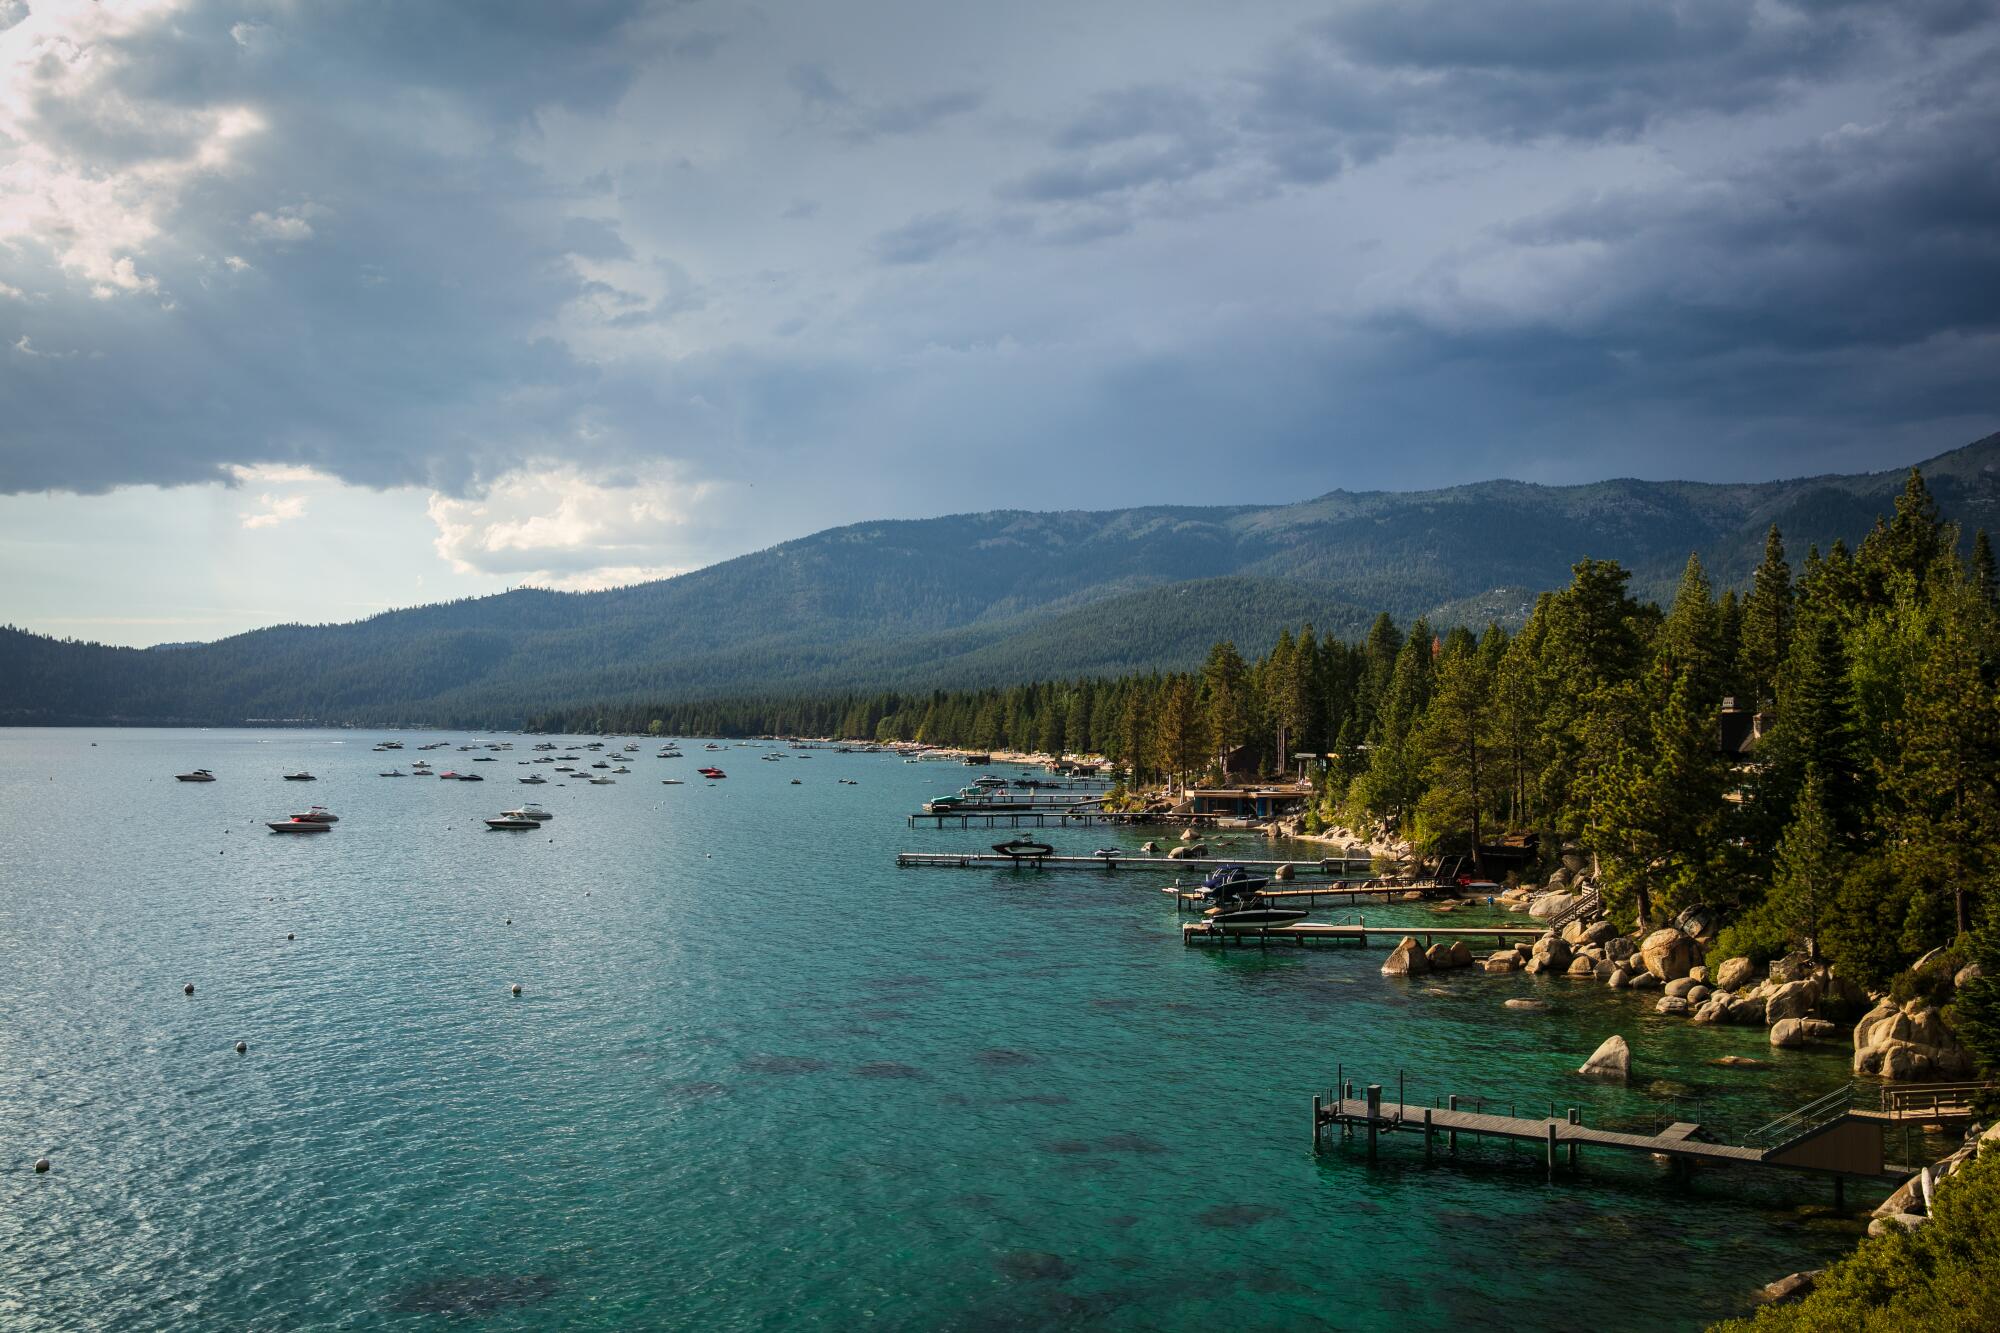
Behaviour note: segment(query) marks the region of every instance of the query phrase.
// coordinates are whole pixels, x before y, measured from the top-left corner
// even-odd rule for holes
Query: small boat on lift
[[[202,768],[185,773],[175,775],[176,781],[197,783],[212,782],[217,780],[210,770]]]
[[[1260,930],[1290,925],[1305,918],[1308,913],[1303,909],[1276,905],[1264,898],[1262,892],[1269,882],[1268,878],[1252,876],[1243,865],[1220,866],[1203,881],[1203,893],[1214,903],[1203,913],[1209,924],[1221,931]]]
[[[1024,838],[1015,838],[1007,842],[992,845],[993,852],[1018,860],[1030,860],[1037,861],[1054,854],[1054,848],[1048,844]]]

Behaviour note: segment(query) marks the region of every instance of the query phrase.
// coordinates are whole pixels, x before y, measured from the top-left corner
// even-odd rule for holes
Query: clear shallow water
[[[1407,982],[1379,977],[1382,950],[1187,950],[1159,879],[1143,873],[896,870],[896,850],[982,848],[1009,832],[908,830],[902,815],[968,779],[964,768],[828,752],[766,764],[752,748],[659,761],[648,743],[615,787],[516,785],[531,737],[469,784],[375,776],[389,766],[471,767],[457,750],[372,754],[366,732],[0,730],[0,1325],[34,1328],[1017,1328],[1454,1328],[1469,1320],[1539,1327],[1691,1328],[1740,1309],[1755,1285],[1840,1254],[1856,1231],[1814,1215],[1826,1186],[1736,1174],[1673,1187],[1647,1162],[1590,1161],[1583,1179],[1547,1184],[1529,1151],[1467,1150],[1475,1165],[1425,1167],[1417,1140],[1391,1141],[1373,1168],[1356,1149],[1310,1155],[1308,1105],[1341,1063],[1389,1084],[1406,1067],[1412,1100],[1452,1091],[1535,1105],[1581,1101],[1595,1123],[1665,1113],[1672,1079],[1705,1099],[1708,1122],[1747,1129],[1845,1080],[1840,1054],[1772,1052],[1760,1031],[1693,1029],[1591,983],[1471,972]],[[1639,1078],[1629,1090],[1587,1084],[1569,1073],[1612,1031],[1632,1040]],[[557,813],[545,834],[489,833],[477,820],[529,798]],[[280,838],[262,824],[317,801],[343,816],[330,835]],[[1047,831],[1062,851],[1141,842],[1145,834]],[[1706,1062],[1731,1051],[1776,1061],[1770,1071],[1717,1070]],[[1427,908],[1369,909],[1369,923],[1432,922]],[[1552,1002],[1539,1016],[1501,1007],[1522,994]],[[176,784],[172,773],[214,768],[216,784]],[[708,786],[692,770],[713,760],[731,777]]]

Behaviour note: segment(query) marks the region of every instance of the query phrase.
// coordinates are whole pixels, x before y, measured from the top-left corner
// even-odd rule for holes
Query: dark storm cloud
[[[1023,449],[1022,487],[1058,462],[1084,503],[1124,500],[1135,467],[1231,444],[1230,498],[1300,493],[1353,479],[1396,485],[1492,473],[1739,470],[1751,438],[1794,461],[1874,435],[1904,441],[1994,412],[2000,170],[1994,4],[1586,0],[1350,5],[1210,51],[1196,11],[1134,10],[1165,37],[1066,63],[990,41],[975,13],[938,9],[922,24],[607,3],[273,8],[221,0],[106,35],[94,72],[59,68],[14,87],[38,223],[0,241],[0,492],[203,481],[242,463],[309,463],[368,486],[416,484],[463,496],[531,460],[555,458],[600,481],[654,460],[764,483],[763,510],[817,526],[887,508],[954,509],[981,479],[936,463],[936,439]],[[814,483],[882,465],[862,512],[826,512]],[[538,568],[585,570],[592,555],[537,552]]]
[[[973,238],[974,232],[960,215],[948,212],[918,216],[901,226],[879,234],[871,247],[877,258],[887,264],[912,264],[926,262],[960,246]]]
[[[848,92],[821,64],[809,63],[793,67],[788,79],[811,120],[835,128],[842,138],[861,143],[879,136],[911,135],[930,131],[946,121],[978,109],[985,102],[985,93],[972,89],[947,90],[898,101],[872,102]]]

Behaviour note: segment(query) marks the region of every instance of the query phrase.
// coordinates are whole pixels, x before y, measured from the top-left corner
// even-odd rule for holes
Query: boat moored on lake
[[[180,782],[202,783],[216,781],[215,775],[204,767],[190,772],[175,775],[176,780]]]

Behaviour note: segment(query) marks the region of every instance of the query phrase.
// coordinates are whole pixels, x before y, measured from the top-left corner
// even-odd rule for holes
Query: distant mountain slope
[[[1641,595],[1666,597],[1690,551],[1700,550],[1719,584],[1743,583],[1761,553],[1765,528],[1777,521],[1797,558],[1811,542],[1857,541],[1904,483],[1902,470],[1746,485],[1618,480],[1563,488],[1499,481],[1425,492],[1339,492],[1287,506],[1153,507],[1105,512],[995,512],[839,527],[666,581],[587,595],[532,590],[398,611],[347,625],[274,627],[207,644],[141,651],[59,641],[12,630],[0,632],[0,721],[238,721],[273,718],[506,723],[548,708],[598,699],[874,686],[910,688],[1189,664],[1218,636],[1261,648],[1280,626],[1310,619],[1323,630],[1353,636],[1381,609],[1402,620],[1436,612],[1441,620],[1519,619],[1537,590],[1561,585],[1584,555],[1618,559],[1632,569]],[[1967,527],[2000,528],[2000,434],[1922,464],[1944,512]]]

